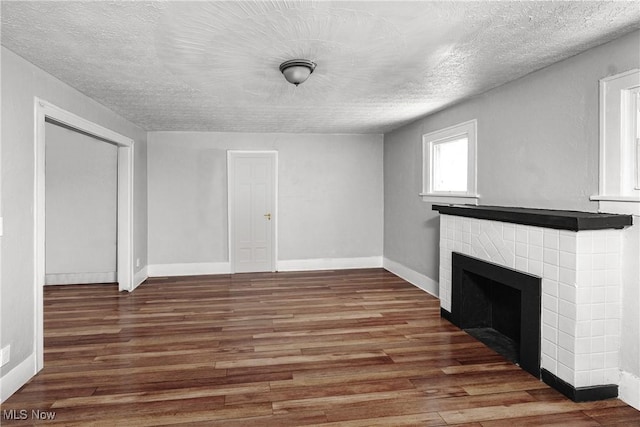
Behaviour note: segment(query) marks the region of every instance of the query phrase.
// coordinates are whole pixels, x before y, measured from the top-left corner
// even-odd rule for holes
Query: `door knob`
[[[271,215],[272,214],[268,213],[263,216],[266,218],[268,219],[266,220],[271,220]]]

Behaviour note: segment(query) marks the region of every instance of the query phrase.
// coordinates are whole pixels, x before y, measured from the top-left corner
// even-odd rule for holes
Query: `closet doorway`
[[[116,268],[119,291],[133,291],[133,285],[133,171],[133,140],[74,114],[36,97],[34,101],[35,118],[34,149],[35,157],[34,196],[34,247],[35,251],[34,264],[34,307],[35,319],[34,323],[36,356],[35,373],[43,368],[44,360],[43,287],[45,283],[46,271],[46,134],[47,121],[113,144],[117,147],[117,243]]]
[[[46,154],[45,193],[45,285],[57,285],[113,283],[117,281],[117,146],[111,143],[47,120],[45,126],[45,148]]]

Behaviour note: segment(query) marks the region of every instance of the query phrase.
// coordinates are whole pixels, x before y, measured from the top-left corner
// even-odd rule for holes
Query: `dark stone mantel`
[[[432,209],[442,214],[489,220],[554,229],[576,231],[610,229],[621,229],[632,224],[632,215],[626,215],[599,213],[577,211],[540,209],[513,207],[465,205],[433,205]]]

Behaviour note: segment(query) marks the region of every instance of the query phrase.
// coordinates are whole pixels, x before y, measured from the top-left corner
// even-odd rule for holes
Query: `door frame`
[[[45,154],[45,122],[49,121],[60,124],[71,129],[103,140],[117,146],[117,277],[120,291],[132,291],[134,274],[133,225],[133,207],[134,141],[129,138],[87,120],[35,96],[34,101],[35,124],[34,135],[35,164],[34,173],[34,221],[35,225],[34,236],[34,268],[35,320],[34,347],[36,355],[36,372],[43,368],[44,362],[44,350],[43,289],[45,281]]]
[[[268,155],[272,157],[274,161],[274,167],[272,173],[272,180],[273,188],[272,203],[273,209],[271,253],[272,253],[271,272],[277,271],[278,249],[278,151],[274,150],[227,150],[227,190],[228,198],[227,202],[228,206],[228,246],[230,273],[234,274],[236,270],[234,251],[235,250],[234,233],[234,224],[233,220],[234,216],[235,194],[233,190],[235,182],[234,176],[235,168],[233,160],[236,156],[243,155],[253,155],[257,154]]]

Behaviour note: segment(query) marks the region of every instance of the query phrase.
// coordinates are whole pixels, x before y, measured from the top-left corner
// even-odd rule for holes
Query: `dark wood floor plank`
[[[383,269],[218,275],[150,279],[131,294],[118,292],[116,284],[45,287],[45,368],[2,406],[2,425],[31,425],[37,420],[7,420],[11,410],[55,411],[55,419],[49,425],[153,426],[158,425],[233,426],[456,426],[481,427],[552,425],[637,425],[640,413],[616,399],[578,404],[556,392],[440,317],[439,301]]]
[[[482,422],[482,427],[537,427],[541,426],[550,427],[593,427],[601,425],[597,421],[580,411],[571,412],[556,414],[546,414],[538,416],[513,418],[491,421],[486,421]]]
[[[640,426],[640,412],[628,406],[619,406],[617,407],[609,407],[586,410],[585,413],[602,424],[608,426],[622,425],[631,426]]]

